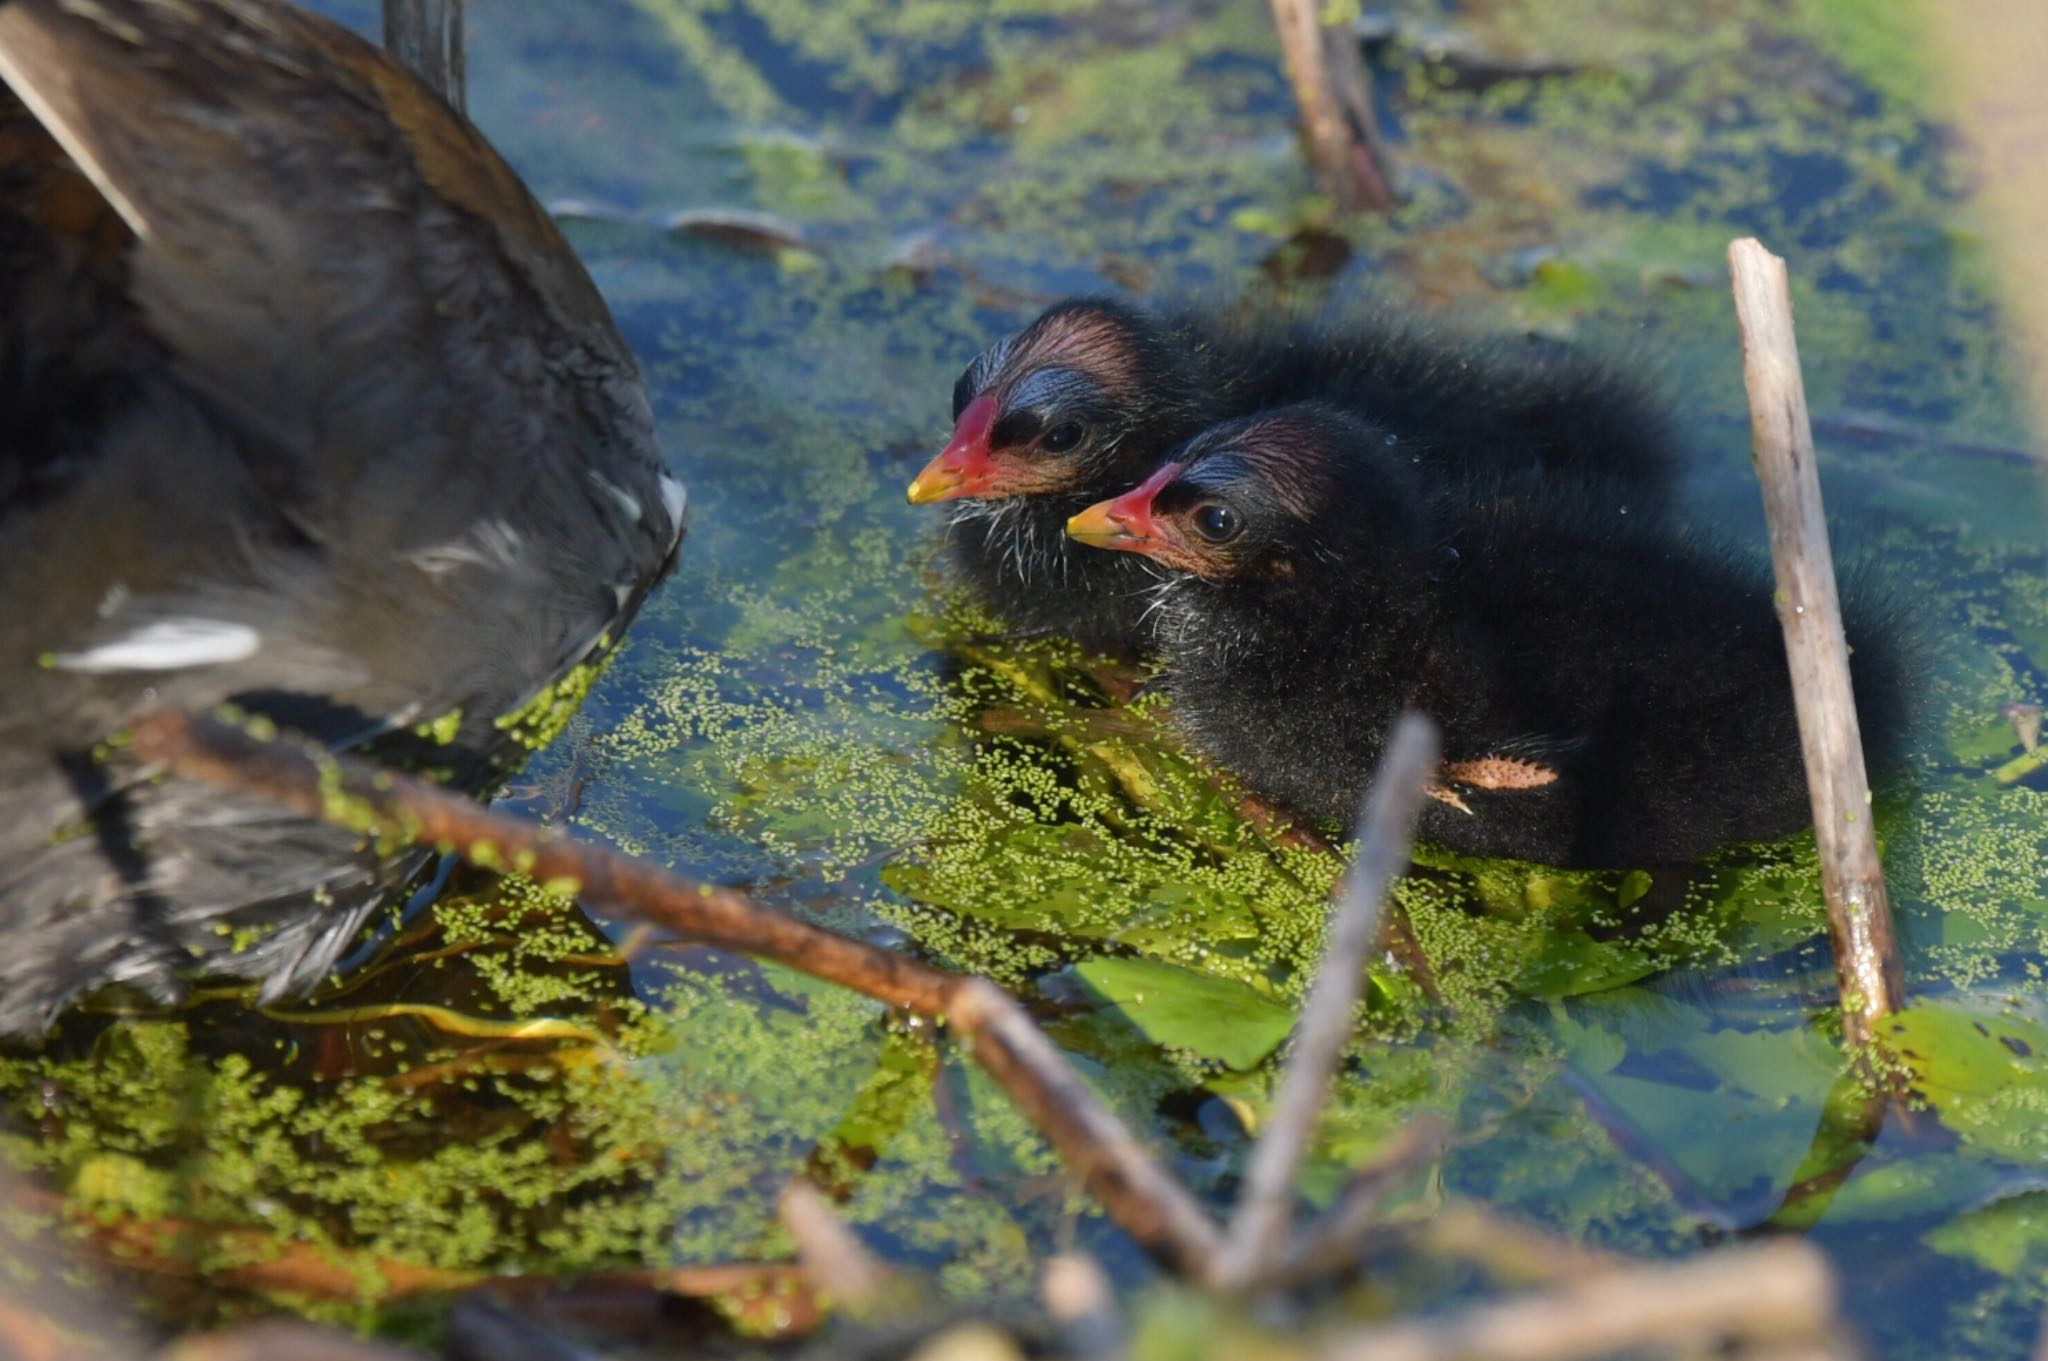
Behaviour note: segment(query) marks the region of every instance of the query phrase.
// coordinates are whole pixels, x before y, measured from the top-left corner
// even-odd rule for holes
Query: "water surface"
[[[1418,1111],[1442,1114],[1458,1136],[1405,1212],[1471,1197],[1591,1243],[1666,1256],[1772,1224],[1808,1229],[1841,1265],[1851,1307],[1886,1355],[2025,1355],[2044,1295],[2048,913],[2048,784],[1994,776],[2020,749],[1998,706],[2048,698],[2048,582],[2035,477],[1994,329],[1995,281],[1944,135],[1929,123],[1910,31],[1847,0],[1402,4],[1397,39],[1374,50],[1380,96],[1414,196],[1386,221],[1336,222],[1305,180],[1263,5],[1012,0],[984,4],[473,0],[471,113],[563,218],[646,368],[670,463],[691,485],[695,523],[680,564],[569,732],[514,785],[512,807],[1021,990],[1097,1085],[1220,1206],[1261,1116],[1339,862],[1246,825],[1227,786],[1172,753],[1153,704],[1117,705],[1118,679],[1057,644],[1005,645],[931,571],[938,517],[903,503],[902,486],[945,437],[952,380],[982,344],[1074,290],[1393,296],[1476,325],[1575,337],[1663,367],[1695,434],[1694,515],[1762,551],[1722,249],[1750,232],[1789,258],[1827,497],[1845,550],[1905,584],[1930,656],[1925,738],[1877,811],[1919,1007],[1897,1040],[1920,1106],[1858,1142],[1808,839],[1732,851],[1689,878],[1679,911],[1640,874],[1579,875],[1423,853],[1401,893],[1442,980],[1443,1007],[1394,971],[1378,977],[1305,1181],[1320,1196]],[[928,1032],[789,972],[642,935],[531,889],[464,875],[330,996],[259,1014],[224,996],[172,1017],[77,1016],[43,1051],[0,1064],[0,1081],[27,1130],[10,1148],[130,1251],[184,1264],[152,1306],[181,1320],[288,1304],[398,1329],[477,1276],[782,1257],[773,1193],[807,1170],[881,1250],[965,1296],[1026,1294],[1045,1252],[1078,1241],[1139,1290],[1151,1272],[987,1081]],[[1364,1312],[1474,1288],[1424,1272],[1333,1306]],[[369,0],[336,0],[321,9],[370,32]],[[340,1264],[343,1290],[300,1260]]]

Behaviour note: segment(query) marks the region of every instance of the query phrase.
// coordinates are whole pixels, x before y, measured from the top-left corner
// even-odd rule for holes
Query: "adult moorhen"
[[[909,487],[912,503],[955,500],[948,553],[951,566],[994,610],[1024,631],[1065,633],[1094,648],[1128,652],[1143,647],[1142,618],[1155,577],[1137,561],[1072,552],[1061,530],[1069,516],[1141,479],[1169,449],[1218,421],[1310,398],[1349,409],[1376,425],[1400,455],[1435,480],[1517,483],[1570,479],[1587,502],[1618,518],[1659,519],[1669,507],[1680,447],[1674,417],[1651,387],[1576,350],[1532,339],[1457,337],[1386,308],[1338,308],[1319,316],[1267,312],[1245,317],[1194,307],[1147,312],[1114,300],[1084,297],[1056,304],[1021,332],[992,346],[971,363],[954,388],[954,437]]]
[[[1808,823],[1809,813],[1788,670],[1766,576],[1719,546],[1679,528],[1609,515],[1605,498],[1566,480],[1498,495],[1429,478],[1375,427],[1337,409],[1308,403],[1230,422],[1193,439],[1136,489],[1076,515],[1068,530],[1080,542],[1141,555],[1172,573],[1153,619],[1176,723],[1197,747],[1276,802],[1328,822],[1352,818],[1395,712],[1417,707],[1441,724],[1445,764],[1419,836],[1459,851],[1593,868],[1688,862],[1725,843],[1778,838]],[[1903,699],[1895,639],[1853,597],[1846,605],[1865,743],[1882,757],[1901,735]]]
[[[521,751],[520,711],[613,644],[674,552],[684,525],[685,491],[663,469],[639,372],[591,281],[549,218],[477,131],[366,42],[274,0],[0,0],[0,596],[9,602],[0,632],[0,931],[0,1032],[33,1033],[76,996],[114,982],[170,999],[190,972],[262,980],[265,999],[306,990],[325,976],[386,892],[420,864],[418,855],[382,857],[354,836],[143,769],[110,737],[146,706],[239,706],[324,739],[486,789]]]

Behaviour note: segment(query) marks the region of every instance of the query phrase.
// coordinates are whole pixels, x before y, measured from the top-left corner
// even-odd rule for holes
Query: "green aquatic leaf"
[[[1991,1204],[1941,1224],[1924,1235],[1926,1244],[1937,1252],[1969,1260],[1990,1271],[2009,1276],[2031,1263],[2037,1267],[2048,1265],[2048,1190],[2037,1189],[2002,1198]]]
[[[1583,1024],[1575,1020],[1562,1004],[1552,1003],[1550,1010],[1551,1020],[1568,1059],[1580,1072],[1592,1076],[1608,1073],[1620,1064],[1628,1054],[1628,1045],[1621,1035],[1598,1024]]]
[[[1946,731],[1946,744],[1950,755],[1961,765],[1981,767],[2002,763],[2012,758],[2019,748],[2020,742],[2011,722],[2001,717],[1993,716],[1986,717],[1964,714]]]
[[[1587,1079],[1653,1147],[1681,1168],[1711,1197],[1748,1203],[1779,1194],[1789,1186],[1813,1135],[1818,1107],[1761,1101],[1737,1090],[1713,1089],[1610,1072]]]
[[[1294,1009],[1242,983],[1151,960],[1102,957],[1075,964],[1073,972],[1155,1043],[1217,1059],[1234,1068],[1248,1068],[1279,1046],[1291,1031],[1295,1017]]]
[[[2005,762],[1992,771],[1991,777],[1999,785],[2012,785],[2048,764],[2048,745],[2025,751]]]
[[[2028,1162],[2048,1155],[2048,1026],[1980,1004],[1922,1002],[1891,1018],[1881,1030],[1887,1044],[1907,1071],[1914,1091],[1933,1105],[1945,1124],[1976,1150]]]
[[[1841,1074],[1843,1059],[1832,1043],[1805,1025],[1796,1025],[1784,1029],[1752,1031],[1724,1029],[1698,1037],[1683,1046],[1682,1051],[1730,1087],[1779,1104],[1803,1103],[1818,1106]]]
[[[1825,1207],[1825,1220],[1830,1226],[1927,1216],[1977,1202],[1990,1194],[2007,1174],[1974,1158],[1953,1153],[1922,1154],[1853,1173]],[[1781,1219],[1774,1221],[1788,1228],[1805,1228],[1811,1224]]]
[[[1599,300],[1603,291],[1603,282],[1590,270],[1578,262],[1555,258],[1539,261],[1534,270],[1528,295],[1531,305],[1545,309],[1573,310],[1582,309]]]

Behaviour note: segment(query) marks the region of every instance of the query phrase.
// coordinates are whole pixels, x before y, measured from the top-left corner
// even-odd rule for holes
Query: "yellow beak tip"
[[[914,505],[928,504],[943,501],[960,492],[963,480],[947,471],[927,469],[913,479],[906,491],[907,500]]]
[[[1119,527],[1099,516],[1084,512],[1068,519],[1064,530],[1069,537],[1092,546],[1108,546],[1125,537]]]

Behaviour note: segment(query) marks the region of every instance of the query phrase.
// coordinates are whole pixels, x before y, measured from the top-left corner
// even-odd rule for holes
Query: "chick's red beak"
[[[911,504],[928,504],[980,494],[988,489],[996,472],[989,438],[999,411],[995,399],[985,394],[972,400],[960,413],[952,438],[943,451],[926,466],[910,484],[906,495]]]
[[[1183,469],[1179,463],[1167,463],[1138,487],[1118,497],[1101,502],[1072,517],[1066,525],[1068,536],[1094,547],[1151,554],[1161,546],[1163,541],[1153,515],[1153,504],[1157,494],[1177,477]]]

